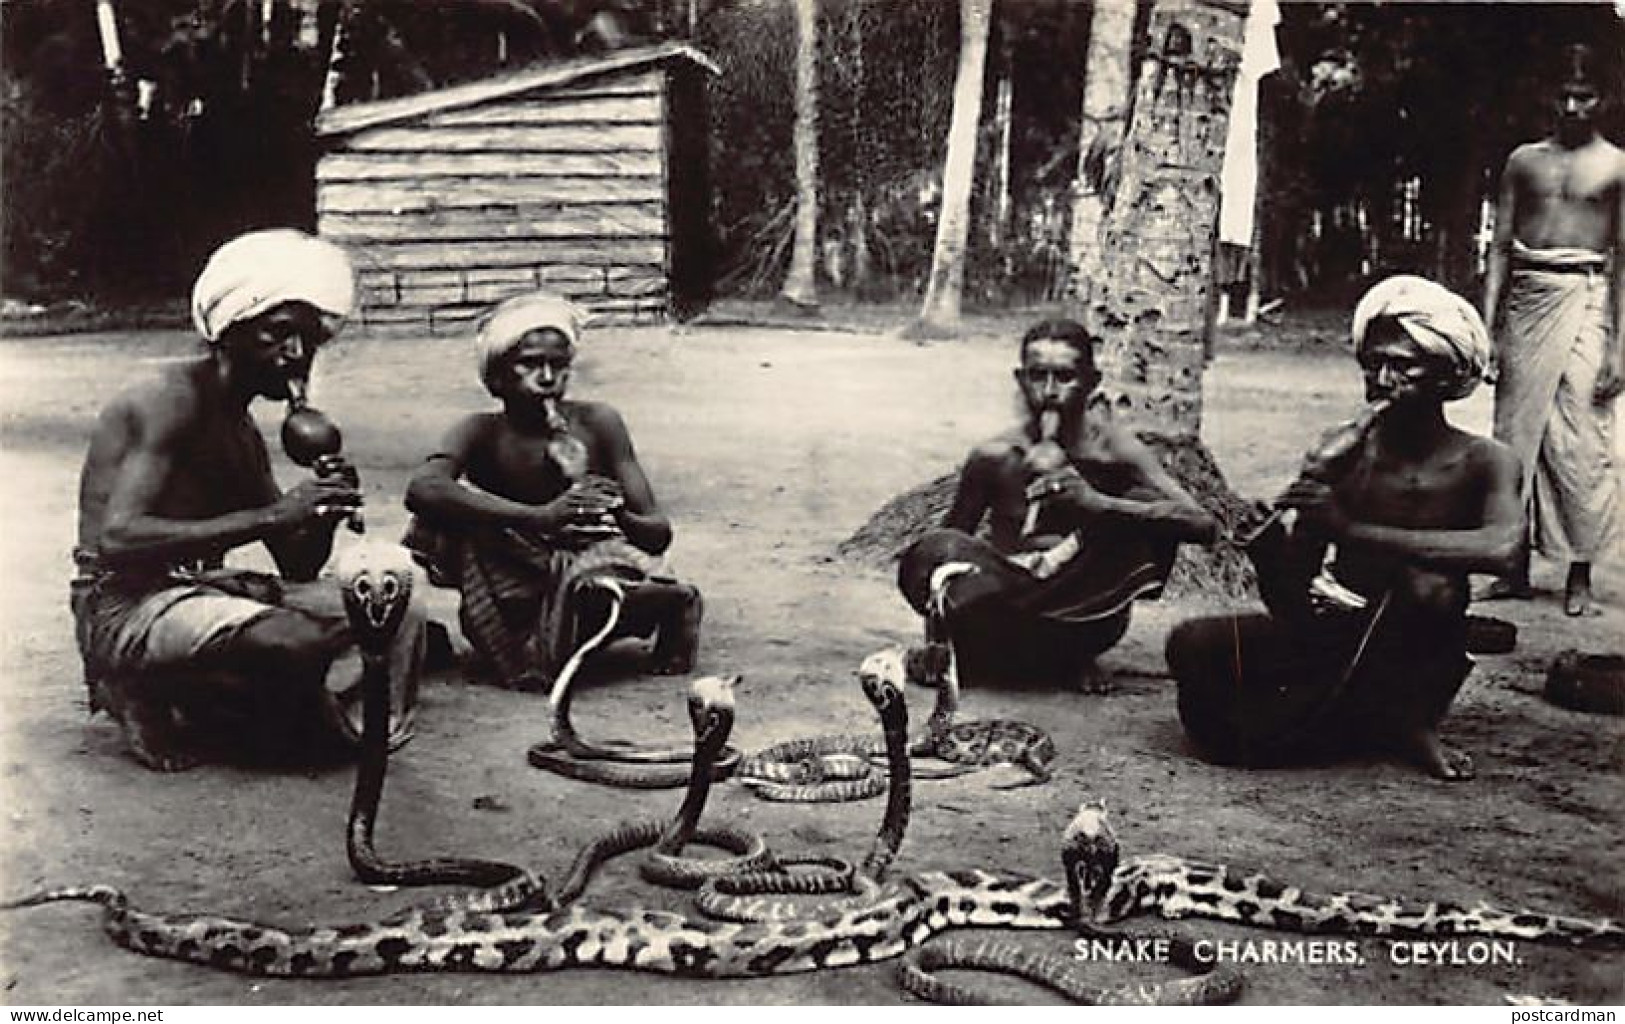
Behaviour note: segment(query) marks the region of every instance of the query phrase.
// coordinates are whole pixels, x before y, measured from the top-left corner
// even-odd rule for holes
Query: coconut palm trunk
[[[815,312],[818,305],[816,273],[819,198],[818,167],[817,0],[795,0],[797,30],[794,147],[796,183],[796,212],[790,265],[779,296],[781,301],[802,312]]]
[[[1123,146],[1118,186],[1103,227],[1100,250],[1121,256],[1103,263],[1088,307],[1101,337],[1104,384],[1117,417],[1141,431],[1195,441],[1200,432],[1205,330],[1219,208],[1219,179],[1247,6],[1245,1],[1161,0],[1152,11],[1150,44],[1138,76],[1132,117]]]
[[[942,194],[932,265],[920,315],[904,333],[915,338],[950,337],[959,332],[971,201],[976,162],[977,128],[982,102],[987,45],[994,0],[961,0],[961,46],[943,174]]]
[[[1136,6],[1126,0],[1102,0],[1093,5],[1086,59],[1086,73],[1079,143],[1079,159],[1070,232],[1070,293],[1087,300],[1090,284],[1099,273],[1101,224],[1111,200],[1130,98],[1131,58]]]

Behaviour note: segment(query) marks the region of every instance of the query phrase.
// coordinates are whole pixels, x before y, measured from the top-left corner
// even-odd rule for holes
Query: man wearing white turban
[[[539,291],[512,297],[491,310],[475,338],[479,376],[502,409],[469,415],[453,426],[409,484],[405,503],[415,517],[405,542],[430,569],[431,579],[458,587],[462,631],[499,684],[529,689],[549,687],[584,633],[577,586],[595,576],[608,575],[624,580],[664,579],[677,607],[660,623],[655,653],[657,671],[681,673],[691,668],[701,611],[699,592],[668,579],[662,556],[672,541],[671,525],[660,508],[621,415],[607,403],[565,398],[585,314],[561,296]]]
[[[1390,751],[1444,780],[1470,779],[1474,771],[1468,754],[1443,744],[1436,729],[1473,664],[1466,652],[1467,575],[1504,572],[1515,559],[1523,527],[1517,458],[1501,443],[1458,430],[1445,421],[1443,404],[1469,394],[1482,375],[1487,355],[1486,331],[1473,307],[1441,286],[1417,277],[1395,277],[1376,285],[1357,306],[1352,336],[1370,406],[1360,418],[1330,432],[1309,455],[1277,506],[1297,512],[1278,521],[1249,544],[1268,614],[1236,614],[1184,622],[1170,633],[1165,654],[1179,685],[1178,711],[1188,734],[1209,756],[1235,764],[1283,763],[1347,752]]]
[[[206,351],[120,393],[101,413],[83,466],[72,604],[93,709],[105,709],[121,722],[132,753],[150,768],[173,771],[196,763],[200,746],[219,739],[198,726],[229,709],[284,755],[306,727],[334,708],[325,683],[333,659],[351,645],[335,588],[314,582],[332,549],[335,525],[363,501],[354,469],[341,455],[323,456],[316,474],[283,493],[272,474],[266,445],[249,411],[255,398],[286,400],[303,389],[316,353],[352,310],[354,277],[343,250],[296,230],[250,232],[219,247],[197,280],[191,308]],[[226,553],[257,541],[266,545],[281,575],[224,568]],[[401,670],[422,619],[402,630]]]

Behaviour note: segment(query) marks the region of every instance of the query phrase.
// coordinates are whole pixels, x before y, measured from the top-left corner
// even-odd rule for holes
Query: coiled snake
[[[1028,780],[995,788],[1012,788],[1049,782],[1056,749],[1050,735],[1029,723],[1005,719],[957,720],[960,692],[956,658],[946,625],[946,591],[953,579],[977,570],[970,563],[952,562],[938,568],[933,574],[925,625],[928,644],[908,657],[936,687],[937,699],[922,734],[909,745],[912,758],[948,761],[950,768],[915,768],[915,778],[936,779],[953,778],[999,764],[1010,764],[1028,771]],[[743,757],[734,776],[765,800],[795,802],[845,801],[866,799],[886,790],[885,778],[877,771],[852,769],[859,759],[872,760],[886,753],[873,737],[838,734],[789,740]]]
[[[857,673],[865,694],[881,719],[888,764],[888,800],[880,828],[862,865],[856,871],[838,860],[813,862],[825,870],[814,873],[781,870],[723,875],[706,881],[695,900],[702,911],[715,918],[739,921],[785,920],[863,904],[874,899],[889,867],[897,855],[906,832],[912,801],[911,768],[907,740],[908,726],[901,652],[888,648],[866,657]],[[809,907],[792,900],[767,898],[768,896],[825,896]]]
[[[697,744],[683,759],[691,781],[682,807],[670,823],[647,821],[621,824],[588,844],[576,858],[559,892],[551,893],[543,877],[511,863],[446,857],[401,863],[382,860],[374,847],[374,830],[387,770],[390,690],[388,650],[410,602],[414,578],[409,560],[397,548],[371,544],[348,547],[334,563],[349,622],[362,654],[363,736],[346,835],[347,856],[357,877],[367,884],[405,886],[454,885],[483,887],[480,891],[445,897],[419,908],[427,910],[466,910],[554,909],[581,896],[596,869],[611,858],[643,848],[655,847],[642,866],[645,877],[662,884],[692,887],[713,873],[761,868],[774,862],[760,837],[734,829],[697,829],[711,778],[711,765],[726,742],[732,721],[732,688],[738,678],[705,677],[693,683],[687,705]],[[722,848],[734,856],[726,859],[682,857],[681,847],[695,841]]]
[[[613,740],[599,746],[582,740],[570,720],[574,681],[588,655],[609,639],[619,621],[627,595],[620,581],[610,576],[590,578],[584,585],[604,591],[609,599],[605,621],[598,631],[582,642],[561,669],[549,693],[551,737],[532,745],[526,753],[530,765],[574,779],[628,788],[653,789],[682,787],[689,783],[692,748],[632,749],[625,741]],[[738,750],[724,745],[710,769],[713,781],[721,781],[731,775],[741,756]]]

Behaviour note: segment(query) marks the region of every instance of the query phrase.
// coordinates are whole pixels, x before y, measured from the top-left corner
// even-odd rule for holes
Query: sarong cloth
[[[1335,757],[1441,720],[1472,668],[1466,652],[1466,601],[1446,607],[1418,603],[1396,579],[1387,593],[1363,593],[1365,608],[1350,609],[1282,598],[1275,614],[1251,613],[1221,615],[1183,622],[1171,632],[1165,649],[1168,665],[1178,684],[1178,714],[1188,736],[1213,759],[1232,764],[1277,765]],[[1308,591],[1308,574],[1279,556],[1279,528],[1250,547],[1265,595]],[[1381,581],[1367,581],[1367,590],[1382,586]]]
[[[1499,366],[1493,436],[1512,447],[1521,462],[1533,547],[1551,557],[1589,563],[1617,537],[1621,487],[1614,459],[1615,413],[1613,402],[1598,406],[1592,396],[1602,366],[1608,332],[1608,280],[1604,255],[1574,248],[1533,250],[1514,241],[1511,279],[1498,344]]]
[[[946,624],[956,652],[960,676],[966,681],[1058,681],[1116,643],[1126,633],[1134,600],[1158,596],[1171,568],[1177,544],[1148,539],[1127,526],[1096,524],[1075,534],[1079,549],[1061,567],[1043,579],[1031,572],[1029,556],[1003,554],[986,541],[952,529],[938,529],[925,534],[902,554],[897,581],[906,599],[919,614],[927,614],[932,573],[950,562],[970,562],[979,572],[956,580],[950,590]]]
[[[577,606],[576,592],[579,582],[602,575],[634,581],[669,575],[664,560],[642,551],[620,536],[582,545],[509,528],[474,530],[457,533],[437,529],[415,518],[404,543],[429,570],[432,583],[456,588],[460,592],[459,624],[474,650],[487,661],[504,685],[532,685],[550,682],[581,640],[582,610]]]
[[[101,686],[119,686],[136,676],[225,680],[229,673],[211,661],[239,632],[264,617],[286,610],[330,622],[346,622],[340,590],[330,578],[295,584],[249,570],[225,568],[207,562],[116,571],[101,565],[93,552],[75,551],[78,572],[69,593],[87,685],[95,711]],[[411,734],[424,649],[426,621],[416,599],[398,633],[390,654],[392,688],[391,739],[398,744]],[[315,713],[343,739],[359,742],[361,656],[353,646],[336,657],[329,667]],[[223,686],[214,691],[166,687],[165,692],[194,704],[192,717],[206,705],[241,705],[228,709],[253,716],[255,711],[234,688]]]

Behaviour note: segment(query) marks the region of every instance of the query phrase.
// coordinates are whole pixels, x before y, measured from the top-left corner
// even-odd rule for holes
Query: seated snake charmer
[[[332,551],[335,526],[363,502],[354,468],[340,455],[323,456],[313,475],[284,494],[273,477],[266,445],[249,411],[255,398],[287,400],[306,383],[316,351],[332,336],[353,307],[353,271],[342,249],[290,228],[242,235],[218,248],[195,283],[191,312],[207,351],[119,394],[100,414],[82,471],[72,605],[92,703],[120,720],[132,754],[149,767],[173,771],[197,762],[201,748],[231,739],[206,723],[252,726],[245,737],[275,738],[283,754],[303,728],[348,713],[335,696],[335,659],[353,650],[337,587],[316,578]],[[414,615],[398,635],[392,666],[398,690],[414,685],[422,648],[422,617]],[[281,575],[223,567],[226,553],[259,541],[267,547]]]
[[[672,526],[659,507],[621,415],[607,403],[565,399],[585,312],[561,296],[536,291],[500,303],[483,322],[477,336],[480,378],[503,408],[469,415],[454,425],[410,482],[405,501],[415,517],[406,542],[430,567],[432,579],[455,586],[460,592],[459,620],[465,636],[501,684],[526,688],[548,687],[583,636],[587,617],[575,603],[577,581],[607,575],[634,581],[667,576],[663,555],[672,541]],[[690,669],[700,610],[697,593],[674,622],[661,628],[655,653],[657,671],[679,673]]]
[[[1134,434],[1088,408],[1099,378],[1094,357],[1095,338],[1079,323],[1054,319],[1036,324],[1022,337],[1016,374],[1024,422],[973,449],[963,464],[953,501],[941,527],[926,534],[904,551],[899,568],[899,588],[917,612],[941,616],[964,682],[1064,683],[1086,691],[1102,689],[1106,682],[1094,659],[1126,634],[1133,600],[1160,592],[1180,541],[1211,542],[1218,527]]]
[[[1473,665],[1465,650],[1469,573],[1503,572],[1516,559],[1523,523],[1517,456],[1497,441],[1461,431],[1446,422],[1443,405],[1471,393],[1484,374],[1490,349],[1480,315],[1461,297],[1426,279],[1400,275],[1372,287],[1354,311],[1352,336],[1371,406],[1361,419],[1332,431],[1310,455],[1278,505],[1297,511],[1263,532],[1249,547],[1269,614],[1236,614],[1184,622],[1170,633],[1165,656],[1179,686],[1178,712],[1189,736],[1217,761],[1246,764],[1282,764],[1348,753],[1393,753],[1446,780],[1472,777],[1471,758],[1441,742],[1436,729]],[[1336,550],[1328,571],[1324,566],[1328,547]]]

